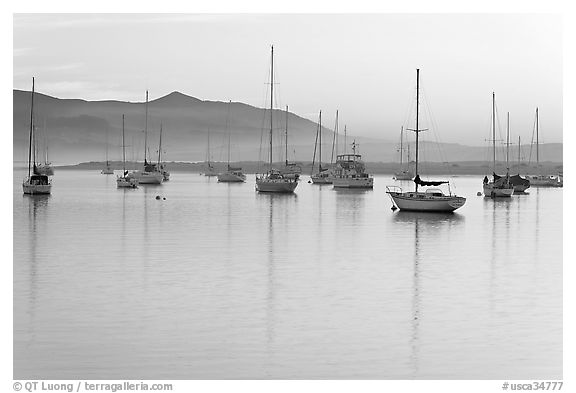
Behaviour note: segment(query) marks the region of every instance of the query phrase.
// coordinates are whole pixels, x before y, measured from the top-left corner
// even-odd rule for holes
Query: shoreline
[[[421,173],[425,175],[445,175],[449,176],[468,175],[485,175],[492,172],[491,166],[484,162],[470,161],[468,162],[428,163],[420,163]],[[171,172],[198,173],[204,173],[206,166],[204,162],[199,163],[181,162],[165,162],[166,168]],[[388,174],[392,175],[400,169],[398,163],[366,162],[366,171],[371,174]],[[69,165],[53,165],[55,171],[66,170],[101,170],[105,163],[104,161],[92,161]],[[267,170],[268,165],[261,162],[233,162],[231,166],[243,168],[243,172],[247,174],[260,173]],[[542,162],[540,166],[540,172],[544,174],[557,174],[563,171],[563,162]],[[535,174],[539,172],[535,164],[522,163],[519,171],[517,165],[511,165],[509,174]],[[302,169],[302,174],[307,175],[312,172],[311,162],[297,162]],[[142,162],[126,162],[126,169],[131,171],[142,166]],[[212,163],[217,172],[224,172],[227,168],[227,163]],[[113,170],[121,170],[123,164],[119,161],[110,161]],[[505,163],[497,163],[497,173],[505,173]],[[279,168],[284,167],[284,163],[275,163],[272,167]]]

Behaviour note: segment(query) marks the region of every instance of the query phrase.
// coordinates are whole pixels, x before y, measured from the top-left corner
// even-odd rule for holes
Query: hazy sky
[[[483,146],[490,133],[491,94],[495,90],[500,122],[504,133],[506,111],[510,111],[512,140],[519,135],[528,143],[532,135],[535,107],[540,108],[542,142],[562,142],[562,20],[560,15],[512,14],[344,14],[332,15],[280,14],[276,15],[144,14],[134,15],[76,14],[14,15],[14,88],[29,90],[32,76],[37,77],[37,91],[62,98],[106,99],[143,101],[146,88],[154,99],[176,90],[204,100],[238,101],[261,107],[268,105],[266,94],[271,44],[275,45],[275,63],[280,105],[289,105],[291,111],[316,121],[319,108],[324,112],[324,125],[333,127],[335,110],[340,109],[341,128],[345,122],[353,134],[397,140],[401,124],[405,126],[415,89],[415,68],[421,68],[421,83],[437,126],[435,130],[441,141]]]

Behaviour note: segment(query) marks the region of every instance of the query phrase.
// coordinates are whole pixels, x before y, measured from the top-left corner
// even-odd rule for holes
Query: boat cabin
[[[44,175],[32,175],[30,178],[30,185],[48,185],[49,183],[49,181],[48,176]]]
[[[431,188],[426,190],[426,194],[432,196],[436,197],[440,197],[444,196],[444,193],[442,191],[442,190],[435,188]]]

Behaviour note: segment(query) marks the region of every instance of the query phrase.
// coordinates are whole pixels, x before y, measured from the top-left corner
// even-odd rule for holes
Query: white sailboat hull
[[[465,204],[467,198],[447,195],[439,196],[430,195],[424,192],[393,192],[389,191],[387,192],[391,197],[395,204],[400,210],[409,211],[434,212],[452,212]]]
[[[370,177],[333,177],[333,184],[334,188],[351,188],[368,189],[372,189],[373,187],[374,178]]]
[[[160,172],[134,171],[127,176],[129,177],[137,179],[139,184],[161,184],[163,180],[163,174]]]
[[[278,179],[256,178],[256,190],[259,192],[282,193],[293,193],[299,183],[296,180],[288,179]]]
[[[26,194],[32,195],[51,194],[51,184],[46,184],[42,185],[36,184],[32,184],[31,185],[29,181],[24,181],[22,185],[23,187],[23,193]]]
[[[560,181],[559,178],[555,177],[539,176],[529,176],[528,179],[530,181],[530,185],[536,187],[563,187],[563,182]]]
[[[515,187],[511,186],[508,188],[493,187],[493,183],[483,184],[483,192],[485,197],[490,197],[494,198],[499,197],[511,197],[514,192],[514,188]]]
[[[227,172],[219,174],[218,175],[218,182],[245,182],[246,178],[246,175],[242,174],[238,174]]]
[[[117,188],[137,188],[138,184],[139,183],[137,179],[132,177],[118,177],[116,181],[117,185]]]
[[[324,176],[314,175],[310,177],[313,184],[333,184],[333,177],[329,176]]]

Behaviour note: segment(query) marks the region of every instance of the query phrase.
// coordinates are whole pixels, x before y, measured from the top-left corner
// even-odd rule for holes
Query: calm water
[[[14,170],[14,379],[263,379],[562,379],[562,189],[531,189],[530,194],[497,201],[475,196],[481,189],[481,177],[457,177],[457,192],[469,198],[465,206],[453,215],[393,213],[384,186],[395,183],[388,177],[376,176],[374,191],[336,191],[330,186],[314,186],[302,180],[294,195],[260,195],[254,192],[254,175],[244,184],[218,184],[215,179],[187,173],[173,173],[170,181],[160,186],[143,186],[136,190],[117,190],[114,176],[99,175],[98,171],[57,171],[51,197],[22,196],[22,170]]]

